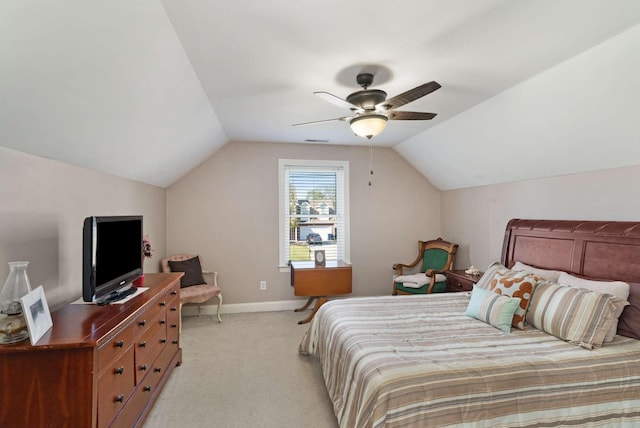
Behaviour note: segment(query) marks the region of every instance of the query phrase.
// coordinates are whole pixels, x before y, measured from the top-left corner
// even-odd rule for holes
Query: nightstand
[[[473,285],[479,280],[483,273],[482,271],[479,275],[473,276],[465,273],[465,270],[449,270],[444,272],[446,279],[446,291],[451,292],[472,291]]]

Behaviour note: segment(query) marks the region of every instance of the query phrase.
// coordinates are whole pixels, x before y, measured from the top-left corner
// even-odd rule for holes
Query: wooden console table
[[[352,292],[352,270],[351,265],[341,261],[326,261],[325,267],[316,267],[314,261],[290,261],[291,273],[291,284],[294,288],[294,294],[297,296],[308,296],[309,298],[304,306],[295,310],[297,312],[306,310],[315,299],[316,301],[315,305],[310,315],[304,320],[298,322],[298,324],[309,323],[321,305],[328,301],[327,296],[348,294]]]

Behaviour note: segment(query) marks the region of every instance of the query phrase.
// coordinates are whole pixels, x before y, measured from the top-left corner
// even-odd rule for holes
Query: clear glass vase
[[[29,334],[23,313],[20,298],[32,291],[27,273],[27,269],[29,262],[23,261],[18,262],[9,262],[9,273],[4,285],[0,293],[0,344],[16,343],[28,338]]]

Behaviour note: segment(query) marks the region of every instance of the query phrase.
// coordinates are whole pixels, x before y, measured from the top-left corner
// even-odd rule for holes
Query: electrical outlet
[[[266,290],[267,288],[267,282],[263,280],[261,281],[260,282],[260,290]]]

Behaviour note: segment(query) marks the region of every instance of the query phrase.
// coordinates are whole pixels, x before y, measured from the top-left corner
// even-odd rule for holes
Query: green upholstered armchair
[[[454,262],[458,244],[454,244],[440,238],[426,241],[418,241],[418,257],[410,264],[397,263],[392,266],[396,273],[396,277],[393,284],[393,295],[402,294],[429,294],[433,292],[442,292],[446,291],[446,279],[444,276],[444,271],[452,269]],[[419,273],[409,274],[407,270],[417,271],[418,265],[420,268]]]

